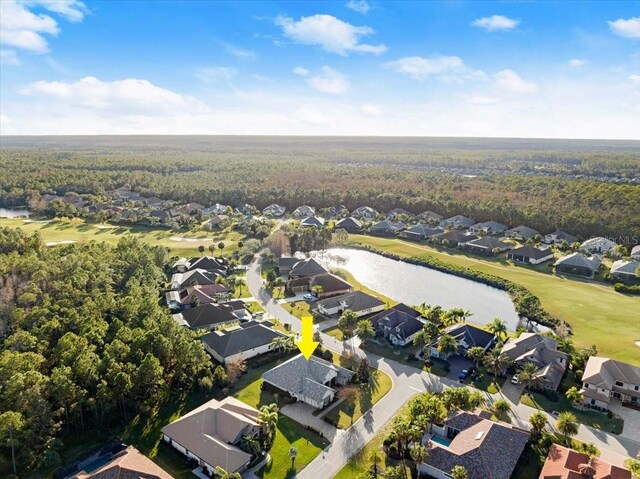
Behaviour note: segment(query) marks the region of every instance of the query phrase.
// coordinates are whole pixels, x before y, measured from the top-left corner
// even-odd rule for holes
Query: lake
[[[507,323],[509,330],[514,331],[520,326],[527,327],[526,321],[520,319],[507,292],[475,281],[425,267],[391,259],[375,253],[361,250],[336,248],[315,254],[333,267],[343,268],[351,273],[358,282],[388,297],[411,306],[422,304],[439,305],[446,309],[457,307],[473,312],[470,322],[485,324],[498,317]]]
[[[13,209],[0,208],[0,218],[11,218],[28,217],[33,213],[29,210],[24,208],[11,208]]]

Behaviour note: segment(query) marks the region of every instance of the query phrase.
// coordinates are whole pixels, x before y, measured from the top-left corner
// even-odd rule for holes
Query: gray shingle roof
[[[618,260],[613,262],[610,273],[615,274],[623,274],[627,275],[634,276],[638,267],[640,263],[638,261]]]
[[[506,243],[501,241],[494,237],[486,236],[472,240],[465,243],[466,245],[471,247],[478,248],[490,251],[496,248],[503,250],[509,249],[510,245]]]
[[[326,267],[314,258],[309,258],[305,260],[299,260],[292,268],[289,275],[292,276],[310,276],[325,273],[328,271]]]
[[[393,222],[389,220],[383,220],[371,226],[369,230],[372,232],[387,232],[394,233],[399,231],[405,227],[400,223]]]
[[[601,263],[601,259],[596,256],[588,257],[583,254],[579,252],[575,252],[560,259],[555,262],[555,266],[561,265],[584,268],[587,268],[594,272],[597,271]]]
[[[208,303],[183,311],[179,316],[192,328],[204,328],[240,320],[234,312],[233,307],[227,304],[214,304]]]
[[[552,249],[539,249],[534,247],[530,245],[524,245],[509,252],[509,255],[513,255],[520,256],[537,260],[545,258],[553,255]]]
[[[342,306],[346,309],[356,312],[386,304],[384,302],[377,298],[361,291],[355,291],[355,292],[340,296],[325,299],[317,303],[318,306],[321,306],[326,309],[331,309]]]
[[[362,229],[362,223],[357,219],[352,217],[348,217],[341,220],[336,223],[336,228],[342,228],[346,230],[358,230]]]
[[[275,338],[283,336],[283,334],[255,321],[249,321],[240,325],[241,328],[226,332],[212,332],[202,336],[201,340],[222,357],[224,358],[265,345],[270,344]]]
[[[514,228],[509,229],[504,233],[508,236],[518,236],[526,240],[527,239],[535,237],[535,236],[540,233],[536,230],[527,226],[521,225]]]
[[[488,345],[495,339],[495,335],[489,332],[471,325],[465,324],[456,324],[445,328],[444,333],[453,336],[458,341],[463,340],[470,347],[478,346],[484,348]]]

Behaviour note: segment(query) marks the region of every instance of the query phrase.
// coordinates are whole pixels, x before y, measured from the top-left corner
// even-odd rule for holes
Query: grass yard
[[[330,328],[323,331],[323,333],[324,333],[335,338],[340,341],[344,341],[344,336],[342,331],[336,326]]]
[[[387,374],[374,368],[370,368],[371,374],[370,384],[358,386],[359,390],[357,396],[352,399],[347,399],[340,404],[329,411],[324,418],[341,429],[346,429],[359,419],[363,413],[367,411],[386,394],[389,392],[392,386],[392,380]]]
[[[575,415],[579,422],[588,426],[616,434],[621,434],[624,423],[622,419],[616,417],[609,419],[606,414],[593,410],[586,410],[584,411],[574,408],[564,395],[561,395],[558,402],[553,402],[542,395],[534,392],[530,392],[522,395],[520,401],[528,406],[543,410],[549,413],[553,411],[563,412],[568,411]]]
[[[640,310],[640,298],[616,293],[611,286],[585,279],[564,277],[551,274],[551,268],[545,265],[534,268],[516,266],[503,259],[489,259],[473,257],[456,250],[439,250],[427,245],[395,239],[355,235],[350,235],[352,241],[406,257],[431,256],[449,263],[472,268],[513,281],[526,287],[540,299],[544,308],[552,314],[568,322],[573,327],[575,343],[583,346],[596,345],[601,355],[640,365],[640,348],[633,342],[640,339],[640,332],[637,327],[637,322],[632,319],[632,312]]]
[[[245,306],[248,311],[253,314],[261,312],[265,312],[264,308],[257,302],[255,301],[247,301],[249,302],[245,302]]]
[[[39,232],[44,242],[73,241],[77,242],[92,241],[104,241],[110,244],[115,244],[124,236],[132,235],[151,244],[171,248],[171,255],[182,256],[199,256],[198,246],[205,246],[205,254],[210,254],[208,247],[212,244],[216,245],[215,254],[220,254],[217,244],[221,241],[225,243],[225,247],[221,252],[227,256],[238,248],[237,242],[243,239],[243,235],[234,231],[214,232],[196,231],[177,231],[168,229],[139,226],[119,226],[107,224],[101,225],[86,222],[80,219],[57,219],[46,223],[27,222],[23,219],[0,218],[0,227],[20,228],[28,233]],[[187,238],[195,241],[179,241],[178,238]]]
[[[310,310],[313,304],[303,300],[298,301],[282,304],[283,308],[298,318],[301,318],[305,316],[313,316]]]

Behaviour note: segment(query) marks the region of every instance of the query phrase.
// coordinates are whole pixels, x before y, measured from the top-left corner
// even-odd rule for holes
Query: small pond
[[[24,208],[0,208],[0,218],[13,218],[28,217],[33,213],[29,210]]]

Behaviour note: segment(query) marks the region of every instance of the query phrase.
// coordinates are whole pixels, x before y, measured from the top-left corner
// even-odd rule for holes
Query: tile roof
[[[275,338],[284,336],[285,335],[261,323],[254,321],[248,321],[241,324],[238,329],[225,332],[221,331],[216,331],[203,335],[200,339],[212,349],[224,358],[262,346],[270,344]]]
[[[590,460],[589,456],[557,444],[553,444],[550,449],[546,460],[540,474],[539,479],[582,479],[585,466],[589,465],[592,479],[631,479],[632,475],[627,469],[610,464],[599,458],[595,457]]]
[[[173,479],[172,476],[132,446],[129,447],[113,456],[109,462],[96,470],[89,473],[81,472],[72,477],[75,479]]]
[[[242,436],[257,428],[258,410],[232,397],[226,397],[223,401],[211,400],[162,428],[163,433],[213,467],[219,466],[230,472],[235,472],[251,460],[251,456],[234,445]]]

